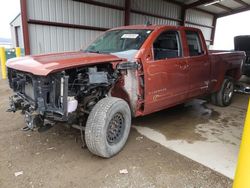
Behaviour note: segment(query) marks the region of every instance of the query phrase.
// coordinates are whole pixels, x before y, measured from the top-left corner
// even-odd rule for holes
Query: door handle
[[[184,66],[188,63],[184,62],[178,62],[178,65],[180,66]]]
[[[175,65],[182,70],[185,70],[189,68],[191,66],[186,63],[188,62],[177,62]]]

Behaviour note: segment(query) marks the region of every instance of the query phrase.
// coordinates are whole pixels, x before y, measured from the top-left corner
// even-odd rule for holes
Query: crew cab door
[[[152,58],[146,61],[144,68],[145,76],[145,105],[144,110],[145,114],[160,110],[172,105],[174,105],[185,99],[187,97],[188,83],[187,61],[183,56],[182,45],[181,41],[182,37],[179,31],[171,30],[161,32],[152,43]]]
[[[201,33],[196,30],[187,30],[185,31],[187,47],[188,51],[188,55],[187,59],[189,67],[189,92],[188,97],[190,98],[198,96],[203,94],[207,92],[208,90],[209,83],[210,77],[210,64],[205,44],[205,41]]]

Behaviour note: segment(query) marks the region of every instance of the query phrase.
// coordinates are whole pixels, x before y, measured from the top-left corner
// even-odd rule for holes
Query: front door
[[[181,41],[181,36],[179,32],[171,30],[162,32],[155,40],[153,44],[153,59],[146,61],[146,65],[144,71],[146,72],[145,77],[145,100],[147,104],[145,106],[145,114],[160,110],[170,106],[174,105],[187,98],[188,84],[188,69],[187,60],[183,56]]]

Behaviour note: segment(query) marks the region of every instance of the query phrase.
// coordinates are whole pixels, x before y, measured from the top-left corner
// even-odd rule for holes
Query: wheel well
[[[231,69],[227,71],[225,75],[226,76],[228,76],[234,78],[234,79],[238,77],[239,73],[239,70],[237,69]]]
[[[124,88],[118,85],[120,84],[116,84],[116,86],[115,84],[111,91],[111,96],[114,97],[120,98],[124,100],[128,103],[129,106],[131,106],[129,96],[127,92],[123,89]]]

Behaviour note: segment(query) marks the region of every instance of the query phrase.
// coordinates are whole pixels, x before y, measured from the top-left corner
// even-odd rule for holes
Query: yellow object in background
[[[21,48],[20,47],[16,47],[15,49],[16,57],[21,57]]]
[[[5,48],[1,47],[0,48],[0,53],[1,67],[2,75],[2,79],[6,79],[7,75],[6,70],[6,59]]]
[[[233,188],[250,188],[250,101],[249,99],[248,109],[243,132],[242,138],[239,155],[238,160],[237,168],[233,185]]]

